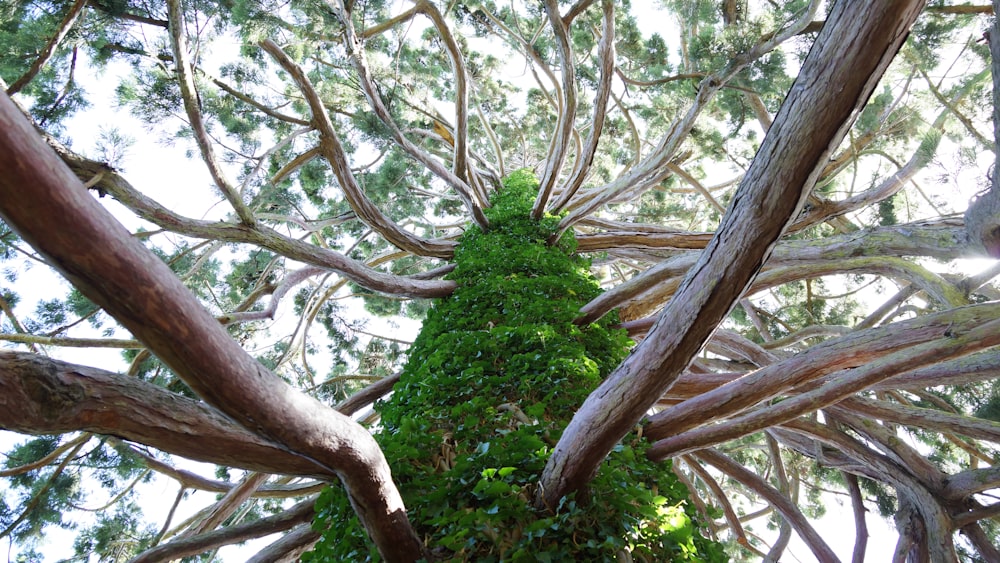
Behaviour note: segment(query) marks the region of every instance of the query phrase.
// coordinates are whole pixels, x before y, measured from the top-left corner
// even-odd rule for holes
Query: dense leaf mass
[[[723,561],[722,546],[702,537],[684,487],[666,465],[647,461],[639,440],[631,434],[610,455],[587,490],[566,497],[558,506],[537,509],[532,505],[538,476],[575,408],[624,357],[631,343],[613,314],[585,327],[573,323],[581,306],[601,293],[585,258],[574,254],[573,235],[566,235],[555,245],[546,245],[558,221],[554,216],[535,221],[528,217],[538,182],[527,169],[508,176],[488,211],[490,230],[470,227],[455,252],[456,267],[449,277],[460,285],[453,295],[431,307],[392,396],[378,406],[382,424],[377,437],[391,464],[413,522],[436,558],[455,561],[611,561],[626,551],[638,561]],[[317,506],[317,525],[326,530],[309,561],[341,561],[377,558],[341,489],[327,489]]]

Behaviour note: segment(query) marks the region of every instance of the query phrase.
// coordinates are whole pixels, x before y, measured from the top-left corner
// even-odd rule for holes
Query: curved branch
[[[780,283],[852,269],[912,280],[942,303],[951,306],[967,303],[964,292],[943,278],[916,264],[900,260],[885,260],[905,256],[925,256],[948,260],[958,257],[983,257],[982,252],[970,242],[960,221],[947,220],[881,227],[815,240],[783,240],[776,245],[760,276],[749,289],[750,294]],[[695,253],[677,255],[608,290],[581,308],[579,323],[592,322],[616,307],[629,304],[630,319],[647,314],[671,297],[680,285],[681,278],[700,257]],[[583,250],[594,251],[613,248],[615,242],[623,246],[659,248],[698,249],[711,234],[670,232],[665,233],[637,231],[579,235]]]
[[[430,281],[393,275],[370,268],[340,253],[287,236],[260,224],[253,227],[222,222],[201,221],[181,216],[136,190],[129,182],[105,165],[76,155],[47,135],[45,140],[77,177],[90,178],[101,174],[101,181],[95,186],[99,193],[109,194],[141,218],[171,232],[196,238],[214,239],[226,242],[255,244],[297,261],[335,271],[365,288],[384,293],[414,297],[438,297],[450,295],[455,287],[454,281]],[[328,220],[338,222],[341,218]],[[317,226],[328,224],[317,222]]]
[[[281,113],[257,101],[251,97],[241,92],[222,81],[216,78],[212,78],[212,82],[217,86],[234,97],[247,104],[257,109],[265,114],[281,121],[298,125],[305,126],[310,125],[309,121]]]
[[[545,166],[540,182],[538,193],[530,215],[536,220],[541,218],[564,164],[574,131],[577,101],[576,68],[567,28],[560,14],[558,0],[545,0],[545,9],[555,40],[560,59],[561,75],[561,87],[556,90],[558,102],[557,110],[558,114],[555,129],[553,133]],[[607,6],[611,3],[605,0],[603,4]]]
[[[945,433],[953,433],[977,439],[985,440],[1000,444],[1000,423],[991,420],[940,411],[940,410],[910,406],[859,397],[850,397],[839,404],[873,419],[882,420]]]
[[[651,154],[627,173],[604,186],[578,194],[567,207],[570,211],[560,222],[558,236],[603,205],[613,200],[625,191],[637,195],[662,180],[668,172],[665,168],[693,127],[700,113],[729,80],[745,67],[772,50],[810,23],[821,3],[814,0],[798,19],[781,33],[763,41],[734,59],[725,67],[707,76],[700,81],[693,101],[684,116],[674,123]]]
[[[598,87],[594,97],[594,110],[592,115],[590,131],[582,149],[577,156],[573,170],[562,188],[562,192],[552,207],[552,213],[558,213],[579,190],[591,168],[601,136],[607,114],[607,104],[612,93],[611,84],[614,73],[614,62],[615,54],[614,43],[615,37],[614,14],[614,3],[610,0],[602,0],[603,15],[600,41],[598,47],[599,76]]]
[[[995,465],[987,468],[977,469],[970,469],[948,477],[942,490],[942,494],[945,498],[958,500],[963,499],[973,494],[1000,486],[1000,465]]]
[[[176,481],[181,486],[182,490],[192,489],[225,494],[234,487],[234,483],[210,479],[193,472],[176,468],[131,445],[111,436],[106,438],[108,444],[123,454],[136,457],[149,469]],[[321,488],[327,486],[324,481],[312,481],[302,484],[292,485],[270,484],[257,489],[252,496],[256,498],[286,498],[318,493]],[[255,469],[237,465],[236,467],[249,470]]]
[[[343,44],[357,75],[358,80],[368,102],[375,114],[386,126],[399,146],[415,160],[421,163],[455,190],[472,215],[477,224],[485,228],[489,226],[482,209],[484,202],[477,202],[473,200],[474,193],[469,184],[464,181],[406,138],[392,117],[381,98],[374,84],[364,53],[362,40],[357,36],[350,11],[341,0],[329,0],[336,15],[343,25],[345,36]]]
[[[730,533],[735,537],[736,543],[747,548],[750,545],[739,517],[728,498],[725,491],[715,478],[690,455],[681,456],[688,468],[703,481],[722,509],[724,518],[730,529]]]
[[[794,503],[756,475],[738,463],[714,449],[706,449],[693,454],[698,458],[712,465],[721,471],[750,488],[769,502],[796,531],[813,553],[820,561],[829,562],[835,562],[839,560],[831,549],[810,524]]]
[[[408,520],[401,497],[391,479],[388,464],[371,435],[363,427],[312,398],[298,392],[251,357],[156,255],[132,237],[92,196],[42,140],[5,94],[0,97],[0,170],[0,215],[22,238],[50,260],[81,292],[118,320],[188,384],[201,397],[246,428],[313,464],[322,472],[340,477],[362,522],[387,561],[412,561],[422,556],[423,547]]]
[[[262,48],[293,78],[306,99],[312,114],[311,124],[320,132],[320,149],[333,170],[346,199],[357,217],[395,246],[418,255],[445,258],[451,257],[455,245],[454,241],[430,241],[424,240],[402,229],[380,211],[370,200],[358,184],[352,172],[347,157],[323,103],[303,70],[287,56],[281,48],[269,38],[261,43]]]
[[[176,66],[177,77],[181,92],[186,113],[204,161],[216,185],[233,208],[242,223],[249,226],[254,225],[256,221],[251,210],[246,206],[237,190],[226,178],[216,158],[211,140],[206,129],[200,106],[200,102],[194,81],[192,69],[188,57],[181,0],[167,0],[168,15],[171,44]]]
[[[56,49],[69,32],[76,21],[87,5],[88,0],[75,0],[68,10],[52,37],[47,43],[27,71],[6,89],[6,93],[11,96],[17,93],[33,79],[46,63],[50,60]]]
[[[321,535],[313,530],[309,524],[303,524],[296,528],[268,546],[249,559],[246,563],[272,563],[280,561],[298,561],[300,556],[312,547],[314,543],[320,539]]]
[[[427,0],[418,0],[415,7],[422,13],[430,19],[441,37],[448,52],[455,80],[455,117],[456,121],[454,130],[453,149],[454,154],[453,169],[456,175],[466,181],[470,181],[472,171],[469,169],[468,126],[468,105],[469,101],[468,78],[465,62],[458,44],[450,30],[443,16],[436,6]],[[482,202],[486,201],[486,193],[476,193]],[[475,189],[476,184],[472,182],[471,187]]]

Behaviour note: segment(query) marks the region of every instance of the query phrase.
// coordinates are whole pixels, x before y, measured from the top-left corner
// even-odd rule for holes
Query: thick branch
[[[422,544],[414,534],[384,458],[373,438],[363,427],[292,388],[253,359],[201,305],[196,298],[157,256],[135,240],[89,193],[57,156],[48,148],[6,95],[0,97],[0,166],[5,172],[0,179],[0,215],[33,247],[48,258],[82,293],[107,311],[144,343],[201,397],[246,428],[315,463],[317,467],[341,478],[363,523],[387,560],[410,561],[421,556]]]
[[[80,430],[116,436],[194,460],[265,472],[296,475],[323,475],[323,471],[313,463],[294,455],[240,427],[208,405],[182,396],[145,382],[98,369],[63,362],[24,352],[0,351],[0,428],[28,434],[53,434]]]
[[[585,485],[614,444],[629,431],[683,371],[760,270],[788,222],[796,216],[830,153],[840,143],[857,109],[863,105],[904,40],[923,3],[917,0],[889,4],[874,2],[837,3],[827,24],[821,31],[775,121],[735,195],[730,209],[714,238],[658,320],[650,334],[583,404],[558,442],[540,480],[538,505],[556,506],[562,496]]]

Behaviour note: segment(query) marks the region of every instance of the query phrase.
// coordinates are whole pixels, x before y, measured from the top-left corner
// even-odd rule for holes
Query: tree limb
[[[75,0],[68,10],[52,37],[46,44],[28,70],[6,89],[7,95],[12,96],[25,87],[51,58],[58,46],[72,28],[77,19],[87,6],[88,0]]]
[[[72,173],[44,143],[6,95],[0,96],[0,167],[6,171],[0,181],[0,215],[23,239],[49,258],[88,298],[100,305],[142,341],[199,395],[244,427],[315,464],[318,469],[340,477],[362,522],[385,558],[391,561],[411,561],[421,556],[422,544],[414,533],[382,452],[366,429],[310,397],[296,391],[253,359],[221,326],[163,262],[134,238],[93,199]]]
[[[801,208],[826,159],[845,134],[858,108],[865,103],[905,38],[924,2],[910,0],[889,5],[878,2],[837,3],[827,24],[820,33],[761,148],[735,194],[728,214],[697,265],[693,267],[677,295],[662,313],[650,334],[581,406],[554,449],[540,480],[538,506],[556,506],[561,496],[585,486],[612,447],[639,421],[649,407],[671,386],[759,272],[778,238]]]

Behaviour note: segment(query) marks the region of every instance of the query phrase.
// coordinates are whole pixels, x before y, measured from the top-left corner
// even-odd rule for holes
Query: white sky
[[[91,94],[90,98],[95,107],[76,116],[67,125],[67,130],[76,133],[74,150],[93,155],[96,131],[111,124],[136,139],[123,163],[123,175],[152,198],[184,215],[200,218],[206,207],[205,201],[221,201],[201,161],[187,158],[183,143],[167,147],[158,141],[159,133],[144,131],[144,125],[125,111],[116,111],[112,106],[116,81],[112,75],[123,70],[113,67],[105,77],[78,73],[77,78]],[[845,561],[850,560],[854,542],[853,522],[849,502],[828,494],[827,515],[814,524],[838,555]],[[26,316],[38,298],[63,294],[66,284],[40,266],[21,272],[16,288],[23,298],[19,313]],[[891,561],[897,533],[877,514],[869,513],[867,520],[870,534],[867,556],[868,561]],[[177,484],[170,479],[160,478],[142,488],[148,516],[159,526],[177,492]],[[56,357],[72,356],[72,361],[117,370],[124,366],[117,350],[88,350],[86,360],[81,360],[80,355],[52,349]],[[46,557],[56,560],[72,556],[72,533],[52,529],[43,545]],[[668,28],[673,24],[654,17],[642,17],[643,2],[634,2],[640,27],[646,32],[658,31],[669,43],[678,36]],[[219,561],[242,561],[274,538],[249,543],[248,548],[228,547],[220,551]],[[173,522],[179,522],[214,499],[213,493],[195,493],[185,502]],[[816,560],[794,533],[791,544],[782,560],[808,562]],[[142,223],[109,198],[102,200],[128,228],[133,230]],[[376,320],[369,328],[373,333],[415,335],[416,323],[395,330]],[[0,431],[0,450],[7,451],[9,444],[25,439],[19,435]],[[183,461],[183,467],[211,476],[215,466]],[[214,209],[221,215],[229,210],[223,203]],[[757,533],[764,533],[762,522],[754,526]]]

